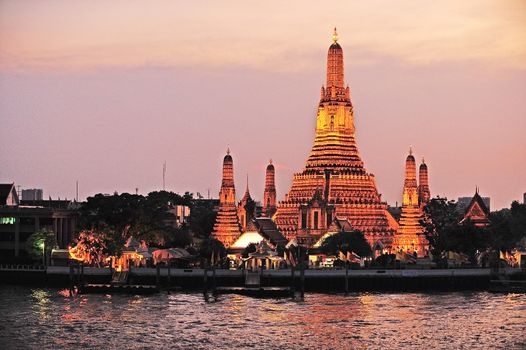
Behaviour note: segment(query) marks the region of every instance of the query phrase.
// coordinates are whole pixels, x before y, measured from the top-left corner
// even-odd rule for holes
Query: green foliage
[[[467,255],[471,264],[477,264],[477,253],[484,251],[490,247],[490,234],[489,230],[475,227],[470,221],[465,223],[456,225],[449,230],[445,232],[446,250],[449,251],[460,253]]]
[[[171,243],[181,247],[192,243],[188,233],[173,227],[172,223],[176,218],[170,210],[177,205],[191,205],[191,194],[187,193],[183,196],[167,191],[150,192],[147,196],[125,193],[108,196],[100,194],[88,198],[80,210],[80,229],[86,230],[100,234],[101,238],[105,240],[105,248],[108,254],[119,256],[126,241],[132,236],[139,241],[143,240],[149,245],[165,247]]]
[[[424,218],[421,223],[423,224],[424,229],[424,233],[430,245],[430,251],[436,263],[443,263],[446,257],[445,254],[448,249],[448,233],[457,227],[460,220],[460,215],[456,209],[456,203],[453,201],[449,201],[445,198],[436,197],[430,200],[430,201],[424,208]]]
[[[226,255],[226,249],[223,244],[218,240],[213,238],[209,238],[202,241],[199,249],[199,253],[201,257],[208,259],[210,259],[212,255],[213,252],[215,256],[216,257],[222,257]]]
[[[501,210],[490,214],[490,225],[485,228],[477,228],[469,220],[460,224],[462,217],[456,209],[456,203],[438,197],[431,200],[424,209],[424,218],[422,222],[425,228],[425,235],[429,242],[431,251],[436,262],[442,264],[445,260],[447,251],[451,251],[466,254],[471,263],[475,264],[477,252],[492,251],[496,253],[500,251],[511,251],[526,234],[526,205],[513,202],[510,209]]]
[[[213,229],[217,213],[214,210],[213,206],[210,202],[200,201],[195,201],[192,206],[191,210],[189,223],[190,227],[189,226],[190,231],[195,235],[193,236],[203,239],[207,239],[210,235]]]
[[[35,259],[43,259],[43,253],[45,252],[46,256],[48,256],[52,249],[56,247],[57,245],[55,234],[52,230],[45,228],[39,230],[30,236],[28,238],[26,242],[26,250],[31,257]]]
[[[491,213],[490,218],[491,224],[489,229],[492,237],[492,245],[496,250],[503,251],[510,251],[515,248],[519,241],[526,236],[526,205],[514,201],[511,205],[511,209],[505,209]]]
[[[165,246],[170,247],[174,247],[185,248],[193,243],[193,239],[192,235],[187,226],[183,225],[181,228],[172,230],[168,236],[167,234]]]
[[[78,258],[85,259],[85,262],[96,265],[100,267],[103,263],[106,256],[110,254],[120,255],[122,252],[123,245],[119,245],[112,240],[108,239],[107,235],[103,233],[95,231],[80,231],[76,246],[69,252]],[[108,248],[108,244],[112,245]]]
[[[325,238],[321,246],[321,249],[324,253],[332,255],[337,255],[340,251],[345,254],[348,252],[353,252],[362,257],[365,257],[370,255],[372,251],[370,246],[365,238],[363,233],[357,230],[350,232],[339,232]]]

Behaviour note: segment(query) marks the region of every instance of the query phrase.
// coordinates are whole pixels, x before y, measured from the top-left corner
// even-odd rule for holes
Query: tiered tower
[[[222,242],[225,247],[229,247],[241,234],[241,230],[238,218],[238,214],[236,209],[233,162],[232,156],[230,154],[230,150],[227,150],[227,154],[224,158],[223,163],[223,175],[221,189],[219,195],[220,205],[212,233],[213,237]]]
[[[419,168],[419,181],[418,192],[419,202],[421,207],[425,206],[429,201],[430,199],[430,190],[428,180],[428,169],[424,159],[422,159],[422,163]]]
[[[275,221],[281,231],[288,239],[295,238],[301,244],[308,245],[320,237],[327,229],[335,217],[348,218],[353,228],[363,232],[371,245],[381,241],[381,246],[390,246],[395,230],[389,226],[387,208],[387,204],[381,201],[381,197],[377,191],[374,176],[366,171],[358,151],[355,136],[354,116],[349,87],[344,85],[344,74],[343,51],[339,43],[335,28],[333,42],[328,51],[326,87],[322,86],[316,121],[315,138],[313,147],[303,172],[294,174],[292,186],[285,199],[279,203],[275,217]]]
[[[420,223],[422,216],[422,208],[419,201],[419,194],[416,176],[416,163],[411,148],[409,154],[406,159],[406,166],[401,216],[399,222],[399,226],[396,238],[396,244],[397,250],[401,250],[413,254],[416,252],[419,257],[426,256],[427,242],[423,233],[423,229]],[[425,182],[429,197],[429,188],[427,185],[427,165],[425,168]],[[424,174],[420,171],[420,180]]]
[[[249,191],[248,176],[247,174],[247,181],[245,194],[241,200],[238,204],[237,210],[239,222],[241,226],[242,232],[246,231],[247,226],[255,216],[256,207],[256,203],[252,198]]]
[[[263,216],[272,217],[276,211],[276,198],[275,175],[275,169],[271,159],[266,169],[265,187],[264,191],[263,200],[264,201],[263,206],[262,212]]]

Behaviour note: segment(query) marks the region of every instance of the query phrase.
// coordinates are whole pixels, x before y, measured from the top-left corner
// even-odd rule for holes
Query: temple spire
[[[422,162],[419,168],[419,183],[418,188],[419,202],[420,206],[424,206],[429,202],[430,198],[430,192],[428,178],[428,168],[425,162],[424,158],[422,158]]]
[[[214,226],[212,234],[213,237],[219,240],[227,247],[233,243],[235,239],[237,239],[241,233],[236,207],[235,198],[236,198],[234,182],[234,176],[233,159],[230,153],[230,149],[227,149],[227,153],[224,157],[223,162],[223,171],[222,182],[219,197],[219,209]]]
[[[412,148],[410,148],[409,154],[406,159],[406,165],[404,186],[403,195],[403,204],[407,206],[418,206],[417,182],[416,177],[416,164],[414,156],[412,154]]]
[[[264,191],[263,200],[263,215],[270,217],[275,213],[276,209],[276,199],[275,176],[275,169],[271,159],[266,169],[265,187]]]
[[[334,31],[332,37],[333,43],[335,43],[336,44],[338,40],[337,28],[335,27],[334,26]]]
[[[250,193],[249,190],[249,179],[248,174],[247,172],[246,179],[246,188],[244,196],[242,200],[242,201],[245,200],[245,201],[249,199],[251,199]]]
[[[328,92],[338,96],[341,88],[345,93],[344,74],[344,70],[343,51],[341,47],[337,42],[338,38],[337,33],[335,27],[335,31],[332,37],[333,38],[333,42],[328,51],[327,64],[327,76],[326,89],[329,90]]]
[[[399,225],[395,239],[396,250],[401,250],[413,255],[416,252],[419,257],[425,256],[428,244],[423,235],[421,235],[423,229],[420,223],[422,215],[422,209],[420,205],[420,195],[422,187],[417,185],[416,172],[416,166],[415,157],[413,156],[412,147],[410,147],[409,154],[406,159],[406,173],[404,182],[402,208],[399,221]],[[427,169],[424,162],[420,167],[419,177],[420,183],[427,184]]]

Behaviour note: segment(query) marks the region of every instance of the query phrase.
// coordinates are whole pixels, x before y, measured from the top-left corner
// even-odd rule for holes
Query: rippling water
[[[443,348],[454,349],[493,348],[526,349],[526,295],[513,294],[463,293],[425,294],[418,293],[333,295],[307,294],[304,301],[260,299],[232,295],[222,296],[215,302],[206,303],[201,294],[163,293],[154,296],[86,295],[69,298],[64,290],[1,286],[0,291],[0,349],[38,348],[43,349],[82,348],[91,349],[138,349],[145,348],[204,349],[250,348],[257,349],[294,349],[317,348],[325,349],[376,348]]]

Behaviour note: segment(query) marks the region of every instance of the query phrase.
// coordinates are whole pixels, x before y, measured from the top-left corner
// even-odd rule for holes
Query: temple
[[[263,198],[263,207],[262,212],[263,216],[272,218],[276,211],[276,198],[275,175],[275,169],[271,159],[266,169],[265,186]]]
[[[242,232],[246,231],[248,223],[250,223],[252,219],[254,219],[256,215],[256,202],[252,198],[250,194],[248,180],[248,174],[247,176],[247,181],[245,193],[243,197],[239,203],[237,208],[239,223],[240,223]]]
[[[222,183],[219,195],[220,204],[215,223],[213,229],[212,236],[216,239],[222,242],[224,246],[228,248],[241,234],[241,227],[239,222],[238,213],[236,206],[236,201],[234,179],[233,160],[229,149],[223,160],[223,172]],[[248,183],[247,185],[247,193],[248,191]]]
[[[377,190],[374,175],[367,173],[359,154],[355,137],[354,117],[349,88],[344,82],[344,68],[343,51],[339,43],[335,28],[333,42],[328,51],[326,86],[322,86],[316,119],[315,141],[303,172],[294,174],[291,188],[283,201],[279,202],[274,219],[278,227],[288,240],[295,238],[299,244],[310,245],[319,239],[328,229],[335,218],[347,219],[354,229],[362,231],[369,243],[373,246],[380,241],[382,246],[390,246],[396,229],[390,223],[394,221],[387,211],[387,204],[381,200],[381,196]]]
[[[490,223],[489,216],[490,212],[483,199],[480,195],[477,187],[474,195],[466,209],[463,215],[462,219],[460,223],[464,223],[471,222],[475,226],[481,228],[487,227]]]
[[[418,194],[419,202],[421,207],[425,206],[429,201],[430,199],[430,192],[428,180],[428,169],[424,159],[422,159],[422,162],[419,168],[419,173]]]
[[[423,228],[420,222],[422,215],[422,208],[429,200],[430,195],[428,181],[427,165],[423,162],[419,169],[419,173],[420,187],[417,183],[416,172],[416,163],[411,148],[409,154],[406,159],[406,164],[405,177],[403,191],[403,197],[401,214],[395,242],[396,250],[405,252],[411,254],[415,254],[419,257],[427,256],[428,244],[424,235]]]

